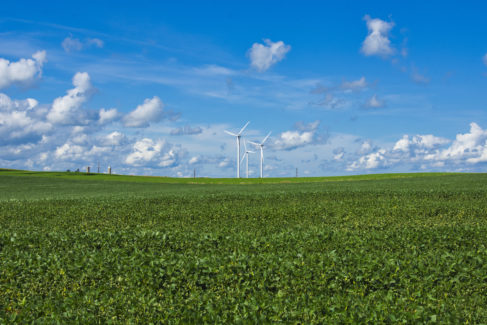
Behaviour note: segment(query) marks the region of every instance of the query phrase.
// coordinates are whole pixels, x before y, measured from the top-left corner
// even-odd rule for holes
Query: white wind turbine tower
[[[237,178],[240,178],[240,138],[244,130],[250,122],[247,122],[244,126],[240,131],[240,132],[236,134],[228,131],[227,130],[223,131],[230,135],[235,136],[237,141]]]
[[[250,141],[249,142],[258,147],[260,147],[260,178],[263,178],[263,164],[264,158],[263,153],[263,149],[265,141],[267,140],[271,133],[270,131],[260,144],[258,143]]]
[[[246,158],[246,178],[249,178],[249,153],[256,153],[253,151],[251,151],[247,149],[246,145],[246,141],[244,141],[244,146],[245,150],[244,155],[240,163]]]

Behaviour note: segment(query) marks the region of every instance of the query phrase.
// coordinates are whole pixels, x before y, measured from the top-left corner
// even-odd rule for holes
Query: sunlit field
[[[398,322],[487,323],[487,174],[388,174],[322,178],[254,179],[187,179],[70,173],[46,173],[0,170],[0,322],[83,323],[256,323],[273,322],[296,323],[394,323]]]

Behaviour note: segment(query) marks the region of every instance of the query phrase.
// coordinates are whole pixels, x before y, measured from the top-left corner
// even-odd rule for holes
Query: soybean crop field
[[[222,179],[179,179],[66,173],[42,173],[0,170],[0,323],[114,323],[299,323],[303,324],[350,323],[487,323],[487,174],[399,174],[301,179],[228,180]]]

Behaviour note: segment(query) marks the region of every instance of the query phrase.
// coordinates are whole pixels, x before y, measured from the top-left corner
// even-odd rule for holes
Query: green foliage
[[[0,172],[0,238],[0,322],[41,323],[311,323],[487,323],[487,175],[385,175],[300,183],[250,184],[187,184],[97,179],[95,174],[91,180],[56,176],[23,175],[18,172]]]

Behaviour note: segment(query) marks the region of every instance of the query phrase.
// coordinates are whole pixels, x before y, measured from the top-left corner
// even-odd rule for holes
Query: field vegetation
[[[487,174],[392,174],[321,178],[255,179],[182,179],[72,173],[46,173],[0,170],[0,322],[38,323],[264,323],[268,322],[311,323],[487,323]]]

